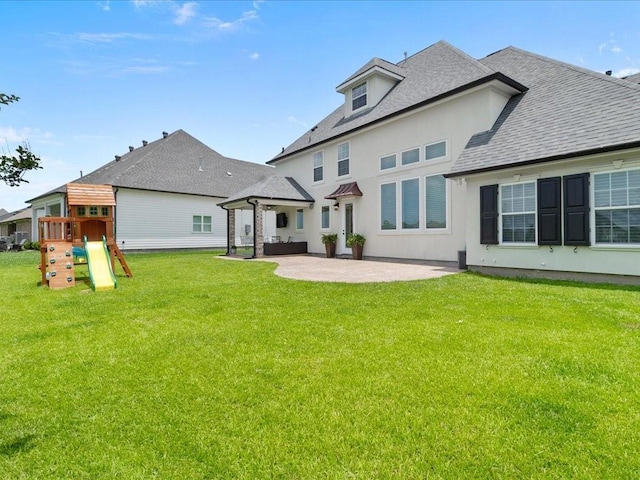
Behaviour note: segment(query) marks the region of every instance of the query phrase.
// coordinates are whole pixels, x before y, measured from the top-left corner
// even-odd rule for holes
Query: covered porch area
[[[245,251],[249,250],[248,258],[260,258],[270,255],[283,255],[301,253],[307,253],[307,242],[299,227],[305,210],[313,208],[314,200],[292,177],[283,177],[273,176],[246,189],[218,204],[222,208],[227,211],[227,256],[234,255],[238,252],[237,238],[241,239]],[[254,227],[251,235],[244,231],[240,238],[235,230],[236,210],[248,210],[252,210]],[[268,217],[264,212],[273,212],[275,221],[275,235],[267,235],[273,228],[266,228],[265,221]]]

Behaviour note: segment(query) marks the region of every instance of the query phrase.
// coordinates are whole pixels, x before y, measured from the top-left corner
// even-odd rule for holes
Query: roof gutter
[[[473,81],[469,83],[430,98],[385,116],[324,140],[307,146],[287,154],[278,156],[266,162],[266,164],[270,165],[287,158],[305,151],[317,148],[319,144],[338,139],[392,118],[439,101],[492,81],[497,80],[523,93],[529,90],[527,87],[505,75],[499,72],[496,72],[492,74]]]
[[[464,176],[490,172],[494,171],[503,170],[510,168],[526,166],[587,156],[607,153],[636,148],[640,148],[640,141],[636,141],[612,146],[600,147],[565,154],[561,154],[552,156],[504,165],[499,165],[482,168],[466,170],[442,174],[446,178],[455,178]]]

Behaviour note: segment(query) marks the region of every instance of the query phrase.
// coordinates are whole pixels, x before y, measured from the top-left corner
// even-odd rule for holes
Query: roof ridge
[[[640,85],[625,80],[620,78],[614,77],[589,69],[551,58],[512,46],[508,46],[508,47],[493,53],[482,59],[480,61],[484,60],[490,56],[496,55],[501,52],[511,50],[527,56],[571,70],[579,73],[586,74],[598,80],[605,81],[640,92]]]

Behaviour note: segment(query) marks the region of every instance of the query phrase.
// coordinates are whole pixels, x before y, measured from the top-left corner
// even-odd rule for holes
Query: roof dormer
[[[337,87],[336,91],[345,95],[345,117],[362,112],[373,107],[398,83],[405,78],[401,67],[386,61],[378,58],[374,58]]]

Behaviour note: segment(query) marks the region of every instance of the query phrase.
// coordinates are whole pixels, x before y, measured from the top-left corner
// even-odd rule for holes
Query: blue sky
[[[162,132],[183,129],[225,156],[264,163],[343,102],[334,88],[374,56],[395,62],[443,39],[478,59],[510,45],[597,71],[612,70],[617,77],[640,72],[640,2],[414,2],[164,1],[82,1],[66,2],[0,1],[2,40],[0,44],[0,92],[20,95],[21,102],[0,109],[0,147],[13,149],[25,139],[43,160],[44,170],[27,174],[28,183],[14,189],[0,183],[0,207],[10,211],[25,207],[25,201],[91,171],[134,146],[160,138]]]

